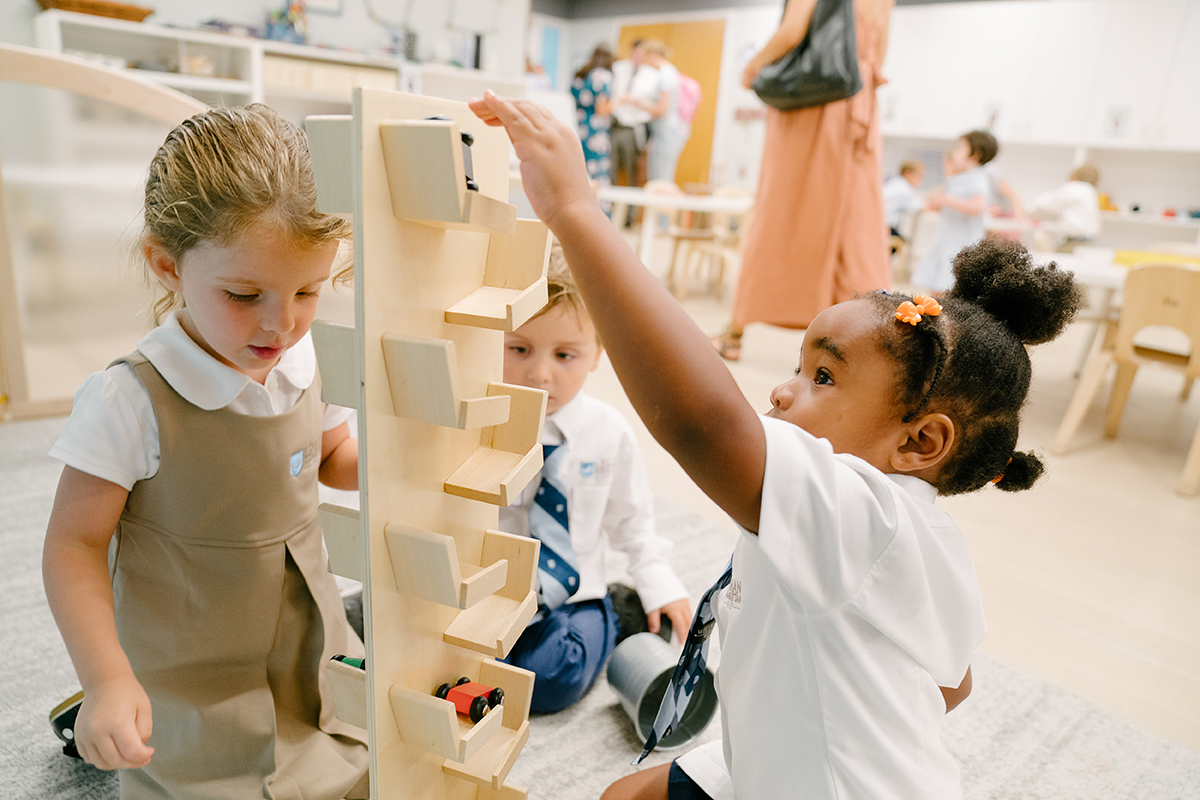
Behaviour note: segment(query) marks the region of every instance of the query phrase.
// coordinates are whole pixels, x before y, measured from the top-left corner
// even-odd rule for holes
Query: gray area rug
[[[971,800],[1200,800],[1200,755],[1153,735],[1100,708],[982,652],[973,661],[974,689],[968,701],[947,717],[942,738],[961,764],[965,797]],[[0,726],[0,798],[106,800],[116,797],[116,778],[61,755],[47,721],[49,709],[79,688],[73,670],[46,603],[40,572],[41,544],[60,467],[45,455],[63,425],[61,419],[0,424],[0,641],[8,655],[0,666],[0,694],[5,700]],[[530,739],[509,779],[530,788],[530,797],[557,800],[594,800],[614,780],[634,770],[628,765],[642,747],[612,688],[602,677],[580,704],[560,714],[532,718]],[[695,601],[726,564],[735,536],[731,528],[719,526],[677,507],[658,504],[660,530],[677,543],[675,565]],[[654,753],[645,765],[662,764],[678,753]],[[720,724],[715,721],[694,743],[717,737]],[[621,573],[619,558],[610,564],[614,577]]]

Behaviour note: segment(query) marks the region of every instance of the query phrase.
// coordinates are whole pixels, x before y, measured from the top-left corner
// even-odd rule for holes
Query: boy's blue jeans
[[[505,662],[534,672],[536,676],[530,710],[535,713],[551,713],[563,710],[579,701],[595,681],[614,647],[618,629],[617,618],[610,597],[565,604],[553,610],[544,618],[528,626],[513,647]]]

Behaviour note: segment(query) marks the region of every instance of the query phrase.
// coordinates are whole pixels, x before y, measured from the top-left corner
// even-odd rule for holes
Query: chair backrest
[[[1190,377],[1200,377],[1200,268],[1171,264],[1140,264],[1131,269],[1124,287],[1124,299],[1115,337],[1114,352],[1117,359],[1128,361],[1147,354],[1148,348],[1135,346],[1133,340],[1137,332],[1149,326],[1169,326],[1179,330],[1190,339],[1191,355],[1159,360],[1168,360],[1183,368]]]
[[[710,216],[711,226],[720,238],[744,235],[746,225],[752,208],[745,211],[736,213],[730,212],[713,212]],[[754,196],[751,192],[740,187],[732,186],[718,186],[712,192],[713,197],[730,198],[749,198]]]

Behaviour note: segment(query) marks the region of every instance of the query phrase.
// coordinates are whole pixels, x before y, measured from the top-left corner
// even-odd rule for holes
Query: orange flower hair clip
[[[896,320],[916,326],[924,316],[936,316],[941,313],[942,307],[934,298],[923,295],[915,295],[912,301],[905,301],[900,304],[895,313]]]

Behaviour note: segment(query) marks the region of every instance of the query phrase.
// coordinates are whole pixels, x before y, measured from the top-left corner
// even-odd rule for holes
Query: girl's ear
[[[153,275],[171,292],[180,292],[179,262],[168,251],[162,244],[152,239],[145,239],[142,244],[142,251]]]
[[[592,364],[590,367],[589,371],[595,371],[600,364],[602,356],[604,352],[604,348],[601,346],[598,348]]]
[[[908,425],[908,439],[890,456],[890,465],[898,472],[911,474],[935,469],[947,458],[955,442],[955,430],[952,420],[944,413],[930,413],[919,418]]]

